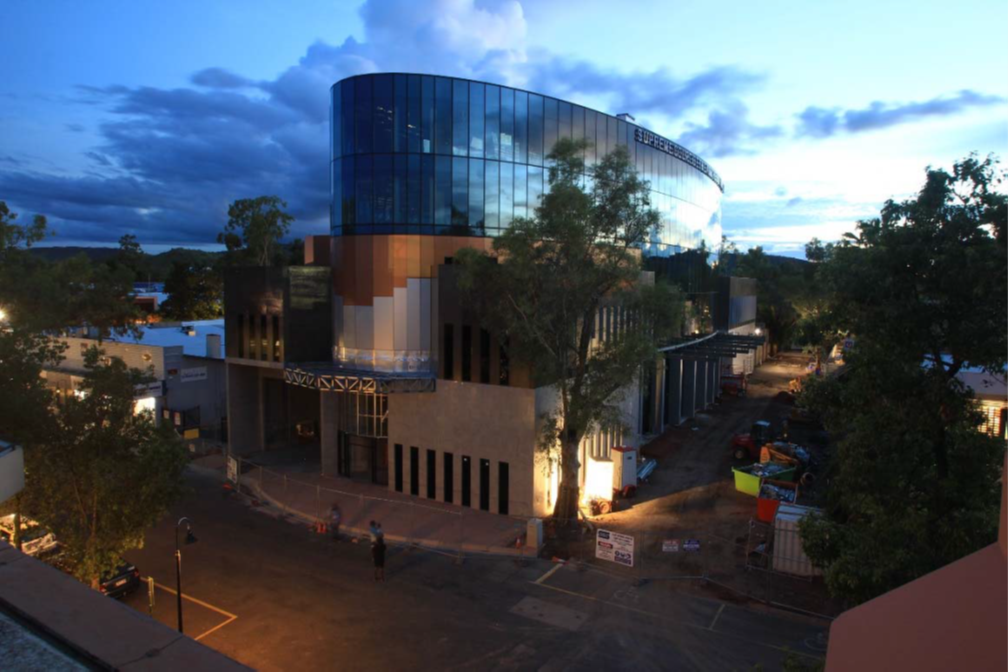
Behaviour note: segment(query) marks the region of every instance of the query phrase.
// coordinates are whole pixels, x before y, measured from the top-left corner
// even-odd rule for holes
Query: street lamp
[[[177,624],[179,633],[183,633],[182,599],[181,576],[181,553],[179,543],[179,528],[185,521],[187,529],[184,543],[187,545],[195,543],[197,540],[191,529],[191,520],[183,516],[177,523],[175,534],[177,582]]]

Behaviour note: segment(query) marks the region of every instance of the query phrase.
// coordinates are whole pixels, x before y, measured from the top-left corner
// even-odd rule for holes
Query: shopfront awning
[[[284,381],[288,384],[319,390],[323,392],[349,392],[365,394],[418,393],[435,392],[436,377],[431,373],[410,372],[394,373],[349,369],[330,363],[300,363],[284,365]]]
[[[765,343],[765,336],[741,335],[718,331],[705,336],[689,338],[677,339],[658,350],[667,356],[676,356],[688,358],[708,358],[731,357],[748,353]]]

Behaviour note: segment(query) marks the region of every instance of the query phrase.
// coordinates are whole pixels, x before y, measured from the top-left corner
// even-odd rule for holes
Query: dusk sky
[[[293,236],[328,233],[328,97],[330,84],[349,75],[380,71],[418,72],[468,77],[518,86],[613,113],[631,112],[642,125],[682,143],[710,162],[726,181],[722,228],[742,248],[761,244],[770,252],[799,256],[810,237],[834,241],[860,218],[872,217],[887,198],[904,198],[921,186],[926,165],[945,166],[973,151],[1008,158],[1008,52],[1003,45],[1008,9],[1004,0],[950,2],[698,2],[594,0],[535,2],[453,0],[340,2],[176,1],[169,3],[97,0],[90,2],[36,0],[0,4],[4,38],[0,63],[0,198],[23,216],[45,213],[57,234],[49,244],[115,244],[120,235],[133,232],[149,252],[176,246],[212,247],[231,200],[263,194],[280,195],[297,218]]]

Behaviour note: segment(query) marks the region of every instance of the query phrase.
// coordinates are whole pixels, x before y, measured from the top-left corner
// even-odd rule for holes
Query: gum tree
[[[579,446],[583,437],[595,427],[620,424],[621,391],[636,379],[642,365],[656,358],[656,342],[681,324],[684,301],[671,287],[642,284],[640,249],[659,224],[659,214],[650,207],[648,184],[638,177],[624,148],[617,148],[587,172],[589,188],[585,188],[584,141],[562,140],[550,154],[549,188],[531,217],[518,219],[494,241],[493,257],[466,249],[457,256],[462,268],[459,283],[466,304],[488,329],[509,345],[510,357],[528,367],[537,386],[554,386],[558,407],[542,419],[540,451],[551,451],[559,444],[561,477],[553,517],[564,526],[576,522],[579,499]],[[614,305],[623,317],[623,327],[609,340],[593,342],[595,317],[603,305]]]

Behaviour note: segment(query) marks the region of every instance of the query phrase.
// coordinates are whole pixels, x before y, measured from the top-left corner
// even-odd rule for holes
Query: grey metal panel
[[[390,297],[374,297],[373,301],[374,323],[374,349],[379,350],[391,351],[394,347],[394,299]]]
[[[403,351],[408,349],[408,338],[407,333],[408,315],[407,292],[407,288],[395,288],[393,291],[394,313],[393,317],[394,321],[394,349],[398,351]]]
[[[374,349],[374,310],[372,306],[356,306],[356,330],[357,344],[356,346],[358,350],[367,350]]]
[[[357,349],[356,326],[356,306],[344,306],[343,313],[343,347],[350,349]]]
[[[431,279],[420,279],[420,350],[431,350],[431,295]]]
[[[421,301],[420,279],[407,278],[407,342],[409,350],[421,350],[421,336],[420,331],[421,323],[421,315],[420,313]]]

